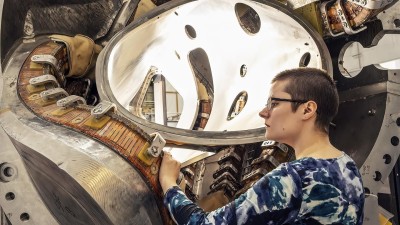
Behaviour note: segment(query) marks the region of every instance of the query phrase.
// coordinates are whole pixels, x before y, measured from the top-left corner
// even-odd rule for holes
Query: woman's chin
[[[272,140],[273,136],[272,138],[272,134],[271,136],[267,131],[267,134],[266,132],[264,136],[266,140]]]

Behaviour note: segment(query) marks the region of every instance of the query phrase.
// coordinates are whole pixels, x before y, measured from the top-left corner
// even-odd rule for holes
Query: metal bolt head
[[[153,163],[150,168],[151,174],[153,174],[154,175],[158,173],[158,166],[157,165]]]
[[[376,110],[374,109],[370,109],[368,112],[369,117],[370,116],[374,116],[376,114]]]

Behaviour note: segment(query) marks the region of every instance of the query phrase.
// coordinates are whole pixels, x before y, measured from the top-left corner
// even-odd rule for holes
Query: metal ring
[[[16,166],[12,164],[8,163],[4,163],[0,165],[0,180],[4,181],[5,182],[9,182],[13,180],[17,177],[18,171]]]

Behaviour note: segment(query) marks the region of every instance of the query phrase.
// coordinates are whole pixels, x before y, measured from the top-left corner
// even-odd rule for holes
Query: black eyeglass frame
[[[270,97],[267,102],[268,103],[264,106],[266,106],[267,110],[271,110],[272,108],[272,101],[278,101],[289,102],[302,104],[308,102],[309,100],[290,99],[280,98]]]

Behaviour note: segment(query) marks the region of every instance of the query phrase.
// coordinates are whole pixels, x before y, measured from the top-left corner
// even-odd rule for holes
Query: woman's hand
[[[176,182],[180,173],[181,163],[175,160],[169,152],[164,151],[164,153],[160,169],[159,177],[159,181],[163,190],[164,195],[165,194],[167,190],[173,186],[176,186],[177,184]]]

